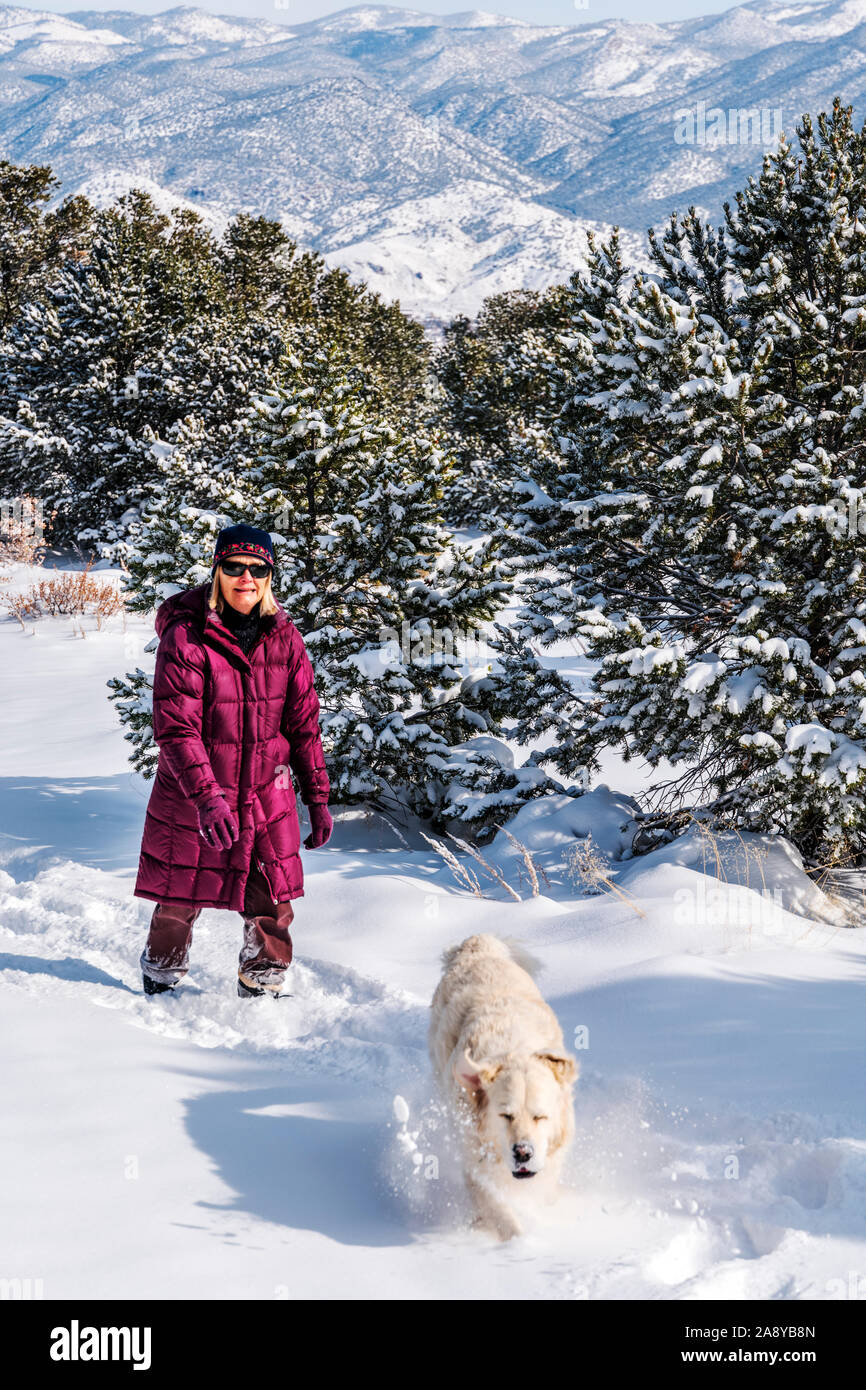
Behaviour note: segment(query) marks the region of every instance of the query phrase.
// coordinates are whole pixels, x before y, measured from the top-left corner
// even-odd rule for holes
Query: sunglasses
[[[221,562],[221,568],[224,574],[229,577],[240,577],[248,571],[254,579],[264,579],[271,573],[270,566],[265,563],[257,563],[251,564],[238,561],[225,560]]]

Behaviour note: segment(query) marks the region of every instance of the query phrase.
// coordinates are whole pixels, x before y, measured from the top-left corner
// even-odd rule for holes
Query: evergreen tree
[[[541,668],[533,653],[496,626],[494,661],[466,671],[463,648],[479,624],[491,623],[512,589],[495,541],[475,548],[458,546],[443,526],[438,508],[451,466],[434,438],[395,428],[384,415],[377,383],[333,345],[307,335],[296,335],[277,381],[254,401],[238,432],[231,460],[214,471],[198,455],[207,446],[206,433],[191,427],[169,461],[153,509],[145,508],[139,556],[130,560],[132,605],[147,609],[168,592],[207,577],[215,534],[220,526],[244,519],[273,533],[279,558],[274,588],[303,634],[314,665],[322,712],[323,737],[335,800],[414,810],[440,824],[458,820],[480,834],[527,798],[557,786],[535,762],[515,771],[509,754],[493,755],[493,741],[508,736],[524,743],[551,725],[547,710],[552,693],[562,693],[561,678]],[[146,680],[140,672],[111,684],[144,772],[152,770],[153,750],[148,741]]]
[[[812,860],[861,858],[866,850],[866,751],[862,534],[866,493],[864,358],[866,347],[866,135],[837,101],[830,116],[802,120],[795,145],[785,139],[727,211],[724,234],[708,230],[692,212],[652,242],[659,274],[630,281],[596,333],[589,381],[581,384],[573,407],[590,425],[597,461],[586,461],[585,440],[572,445],[586,465],[550,506],[562,512],[560,534],[550,520],[550,546],[539,555],[571,581],[562,594],[557,631],[581,634],[601,663],[591,702],[576,711],[561,766],[595,761],[601,748],[612,743],[657,765],[666,759],[677,767],[669,798],[710,803],[723,823],[788,832]],[[552,589],[529,582],[526,628],[545,635]],[[568,527],[577,510],[590,522],[581,545]]]
[[[397,303],[388,304],[364,285],[353,284],[344,268],[328,267],[320,253],[300,250],[275,221],[242,213],[229,225],[220,247],[220,262],[231,304],[245,317],[264,319],[286,331],[320,331],[344,355],[361,366],[375,381],[391,412],[405,420],[419,421],[426,410],[426,379],[430,371],[430,349],[422,325],[404,314]]]
[[[445,510],[451,522],[491,529],[510,516],[514,505],[514,479],[522,477],[527,465],[536,472],[541,458],[548,452],[545,437],[562,404],[561,392],[567,387],[568,350],[561,336],[570,323],[577,280],[573,277],[567,286],[555,286],[545,292],[513,291],[488,297],[474,323],[460,315],[446,329],[444,342],[433,363],[442,392],[436,416],[457,462],[457,472],[446,493]]]
[[[62,542],[78,542],[110,554],[116,553],[146,485],[156,470],[154,447],[192,407],[197,387],[209,380],[212,342],[221,311],[209,236],[194,214],[161,215],[146,194],[132,192],[114,206],[95,215],[91,243],[85,255],[67,261],[46,287],[44,300],[29,301],[8,335],[0,357],[0,476],[11,491],[34,490],[55,514],[55,537]],[[193,323],[205,358],[192,356],[196,341]]]
[[[618,406],[633,388],[633,367],[622,351],[627,322],[626,308],[633,280],[623,261],[618,229],[602,244],[589,234],[587,271],[571,282],[569,301],[572,316],[568,331],[561,334],[562,354],[551,396],[553,404],[547,425],[526,435],[526,446],[516,456],[523,467],[513,486],[513,513],[506,523],[510,549],[532,573],[523,590],[532,600],[522,617],[523,632],[548,642],[577,634],[569,617],[597,592],[595,569],[611,562],[605,544],[612,516],[604,494],[615,500],[630,481],[620,473],[619,450],[627,416],[632,433],[640,429],[640,416]],[[636,438],[629,447],[640,452],[647,440]],[[563,742],[570,744],[570,730],[562,730]],[[612,413],[619,417],[612,428]]]
[[[217,242],[196,213],[176,209],[169,217],[159,212],[147,194],[135,190],[97,214],[81,199],[68,200],[53,214],[42,209],[57,185],[47,168],[20,169],[0,162],[0,485],[8,494],[35,493],[54,516],[54,537],[60,544],[79,544],[107,558],[124,561],[141,502],[160,475],[159,455],[192,416],[207,425],[212,449],[220,445],[249,400],[242,378],[266,388],[272,344],[291,331],[321,332],[373,379],[390,413],[409,424],[419,424],[429,412],[429,348],[422,327],[312,252],[301,252],[276,222],[242,213]]]
[[[60,187],[49,168],[42,166],[18,166],[0,159],[0,336],[6,332],[18,318],[24,303],[40,295],[46,279],[70,254],[81,254],[85,248],[93,210],[87,200],[81,196],[65,199],[54,211],[46,211],[46,206]]]

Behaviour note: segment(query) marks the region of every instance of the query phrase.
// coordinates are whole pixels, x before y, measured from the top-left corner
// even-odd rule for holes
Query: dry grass
[[[566,866],[569,877],[585,891],[608,894],[621,898],[640,918],[647,915],[633,897],[611,880],[609,863],[592,841],[591,835],[566,851]],[[422,833],[424,839],[441,855],[460,885],[477,897],[485,897],[485,885],[472,866],[459,858],[446,844]],[[519,870],[519,887],[523,887],[525,877],[531,897],[539,897],[541,886],[550,887],[550,881],[542,866],[536,863],[529,848],[502,825],[497,824],[496,828],[501,831],[516,849],[523,863],[523,868]],[[475,846],[448,832],[448,838],[476,862],[482,877],[496,884],[515,901],[523,901],[523,896],[506,879],[499,868],[489,863]]]
[[[576,841],[566,852],[566,865],[571,881],[591,895],[606,893],[617,897],[631,908],[637,916],[645,918],[646,914],[633,897],[610,878],[610,865],[608,859],[594,842],[591,833],[584,838]]]
[[[769,856],[769,843],[751,843],[735,828],[720,829],[707,820],[688,813],[682,817],[683,825],[694,827],[700,848],[701,870],[709,882],[749,888],[769,904],[776,906],[778,890],[771,892],[765,867]],[[614,881],[610,861],[589,833],[569,847],[565,854],[566,871],[571,881],[588,895],[606,895],[620,900],[640,918],[646,919],[647,914],[633,895]],[[478,898],[488,897],[490,885],[496,884],[515,901],[522,901],[522,895],[507,881],[498,867],[489,863],[476,847],[449,833],[448,838],[472,860],[477,869],[463,857],[459,858],[448,845],[427,835],[422,836],[446,862],[460,886]],[[525,872],[519,874],[519,888],[523,887],[525,876],[531,897],[539,896],[542,882],[549,887],[549,881],[541,865],[536,863],[529,849],[503,826],[496,824],[522,857]],[[823,891],[833,905],[853,916],[850,899],[855,894],[843,893],[850,900],[847,904],[824,886]],[[819,919],[805,918],[807,925],[794,944],[808,936],[819,923]],[[860,925],[866,915],[866,893],[863,889],[863,913],[853,925]],[[825,923],[836,931],[839,924],[829,919]],[[750,917],[747,935],[751,938],[752,925]]]
[[[778,889],[771,891],[767,881],[765,865],[769,855],[769,844],[748,844],[736,827],[716,828],[710,821],[692,816],[690,820],[697,833],[702,852],[702,871],[727,885],[734,885],[750,889],[759,894],[764,901],[783,907],[778,900]],[[806,871],[808,875],[840,915],[852,918],[852,908],[831,890],[832,884],[825,878],[823,883],[815,871]],[[818,918],[804,918],[810,925],[792,941],[797,944],[809,936],[819,924]],[[828,917],[822,924],[833,926],[837,931],[839,924]],[[760,887],[753,883],[755,876],[753,870],[757,871]],[[862,915],[859,921],[851,920],[851,925],[861,925]],[[747,936],[751,942],[751,928]]]
[[[472,866],[459,859],[447,845],[421,832],[423,837],[443,859],[460,885],[477,897],[485,897],[484,886]],[[522,901],[521,895],[505,878],[501,871],[485,859],[476,846],[446,831],[452,841],[478,864],[481,875],[502,888],[513,901]],[[538,866],[534,865],[530,851],[509,832],[503,831],[519,850],[527,869],[532,896],[538,896],[539,889]]]
[[[40,500],[27,495],[16,500],[16,516],[0,518],[0,564],[23,563],[38,566],[43,562],[46,547],[44,521]]]
[[[422,831],[421,835],[435,850],[443,859],[454,875],[460,885],[468,889],[474,896],[483,897],[484,895],[477,877],[469,867],[462,864],[448,847],[442,842],[427,835]]]
[[[114,584],[94,578],[89,572],[89,563],[83,571],[64,571],[33,583],[25,590],[5,596],[2,601],[3,606],[24,626],[26,622],[48,616],[95,617],[98,630],[107,618],[126,611],[122,594]]]
[[[859,928],[866,925],[866,869],[852,868],[848,862],[831,861],[811,867],[807,871],[810,878],[842,917],[844,926]]]
[[[536,864],[529,849],[504,827],[497,823],[496,828],[504,834],[520,853],[525,865],[527,876],[531,889],[531,896],[536,898],[539,894],[539,874],[544,881],[546,887],[550,886],[549,880],[542,866]],[[522,886],[522,874],[520,882]]]
[[[753,865],[757,868],[761,881],[761,891],[766,893],[767,887],[764,865],[769,853],[768,847],[747,844],[739,830],[734,828],[719,832],[707,821],[694,818],[693,823],[700,840],[703,860],[703,872],[707,873],[707,864],[712,865],[715,875],[721,881],[751,888],[752,876],[749,868]],[[720,835],[733,835],[737,843],[732,847],[720,844]]]

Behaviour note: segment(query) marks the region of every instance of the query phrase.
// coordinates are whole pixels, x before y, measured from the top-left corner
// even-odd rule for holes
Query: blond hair
[[[266,579],[262,596],[260,600],[260,615],[265,616],[275,614],[278,610],[277,603],[272,591],[272,571]],[[225,602],[221,593],[219,567],[218,565],[214,571],[210,596],[208,600],[209,608],[221,613]]]

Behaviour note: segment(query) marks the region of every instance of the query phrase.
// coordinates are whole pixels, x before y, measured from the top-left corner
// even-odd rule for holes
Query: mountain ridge
[[[859,111],[866,109],[866,0],[826,0],[795,6],[782,0],[754,0],[728,11],[663,23],[602,19],[558,26],[531,24],[473,10],[442,17],[390,6],[360,5],[298,25],[178,6],[156,15],[82,10],[62,15],[19,6],[0,6],[0,154],[11,160],[52,164],[67,193],[82,191],[99,200],[143,180],[164,202],[194,206],[216,227],[242,209],[279,217],[292,235],[432,324],[475,309],[492,290],[564,279],[583,261],[586,230],[623,226],[632,255],[641,260],[646,228],[693,203],[711,217],[759,165],[766,147],[737,141],[719,146],[677,143],[676,112],[705,106],[778,112],[789,135],[804,110],[827,109],[837,93]]]

